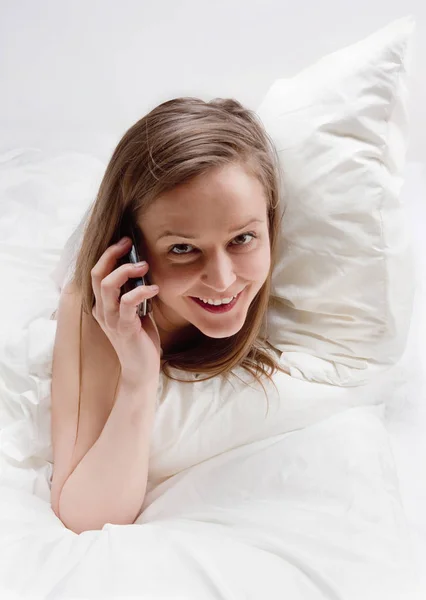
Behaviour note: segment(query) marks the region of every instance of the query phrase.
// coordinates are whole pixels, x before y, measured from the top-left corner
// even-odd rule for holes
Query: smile
[[[205,310],[209,312],[216,313],[222,313],[229,312],[236,304],[245,288],[231,301],[227,304],[214,305],[206,303],[195,297],[190,297],[196,304]]]

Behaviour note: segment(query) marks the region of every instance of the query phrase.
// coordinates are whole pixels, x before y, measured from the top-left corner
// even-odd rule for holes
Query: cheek
[[[191,284],[193,279],[193,272],[189,267],[185,268],[184,265],[171,264],[168,260],[154,260],[150,272],[152,268],[152,274],[153,282],[159,285],[160,289],[160,294],[163,298],[179,296],[186,291]]]
[[[249,270],[247,274],[254,280],[265,280],[269,272],[271,262],[270,249],[268,245],[252,255],[248,265]]]

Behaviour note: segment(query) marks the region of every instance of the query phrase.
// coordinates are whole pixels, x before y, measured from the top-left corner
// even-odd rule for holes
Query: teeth
[[[216,305],[227,304],[231,302],[236,296],[234,296],[232,297],[223,299],[222,301],[216,300],[218,301],[214,301],[209,299],[197,298],[203,302],[211,305]]]

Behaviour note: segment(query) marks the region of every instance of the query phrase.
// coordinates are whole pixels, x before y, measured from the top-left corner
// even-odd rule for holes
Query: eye
[[[252,237],[248,243],[238,244],[236,245],[241,246],[248,246],[252,244],[253,240],[257,237],[255,233],[251,232],[247,232],[249,233],[245,233],[241,234],[235,238],[233,239],[237,240],[238,238],[242,238],[248,236]],[[175,252],[171,251],[175,248],[192,246],[189,244],[176,244],[171,247],[168,254],[177,255],[175,256],[191,254],[189,253],[191,252]]]

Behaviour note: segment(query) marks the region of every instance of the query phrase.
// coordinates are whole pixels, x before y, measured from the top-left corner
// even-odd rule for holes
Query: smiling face
[[[200,330],[204,335],[214,338],[221,338],[231,336],[238,332],[244,324],[248,308],[268,276],[271,261],[266,198],[261,183],[239,165],[234,164],[212,170],[159,196],[148,209],[138,223],[144,238],[146,249],[141,259],[146,259],[149,265],[148,277],[150,282],[159,284],[159,293],[153,299],[153,316],[159,331],[163,350],[176,341],[192,339]],[[230,311],[222,313],[209,312],[191,298],[217,299],[229,297],[242,292],[235,305]]]

